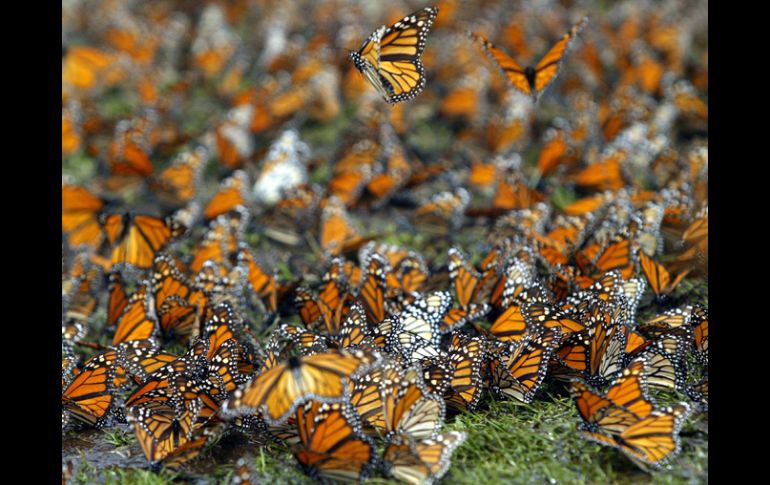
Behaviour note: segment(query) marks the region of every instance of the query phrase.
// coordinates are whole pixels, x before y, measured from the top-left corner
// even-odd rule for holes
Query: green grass
[[[488,410],[478,413],[463,413],[447,429],[462,430],[468,432],[468,439],[455,453],[452,467],[446,477],[446,483],[472,484],[505,482],[510,483],[617,483],[640,482],[663,483],[687,483],[691,475],[703,480],[707,479],[707,451],[700,449],[691,450],[686,446],[684,451],[673,463],[672,470],[647,474],[638,469],[618,451],[584,440],[577,428],[580,421],[571,398],[561,398],[539,400],[529,405],[522,405],[508,401],[492,401]]]
[[[118,447],[129,445],[136,441],[133,433],[127,433],[120,429],[113,430],[106,430],[105,433],[104,440],[109,444],[113,446]]]

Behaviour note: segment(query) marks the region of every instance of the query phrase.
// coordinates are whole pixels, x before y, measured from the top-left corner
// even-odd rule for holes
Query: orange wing
[[[104,235],[98,221],[98,217],[104,205],[103,201],[83,187],[62,184],[62,231],[67,235],[70,246],[74,247],[85,245],[95,249],[99,247],[104,239]]]
[[[311,401],[299,408],[296,414],[299,442],[294,448],[295,456],[305,470],[313,477],[345,482],[360,481],[367,477],[375,459],[375,450],[371,440],[359,435],[360,426],[355,413],[348,406]]]
[[[62,394],[62,405],[77,418],[93,426],[99,427],[107,423],[114,400],[115,391],[127,381],[125,371],[118,363],[118,353],[113,349],[109,349],[88,360],[82,369],[69,384]]]
[[[470,32],[466,33],[481,45],[490,60],[498,66],[506,77],[516,89],[525,94],[533,96],[533,100],[537,98],[532,89],[532,84],[530,81],[533,73],[529,72],[501,50],[496,47],[483,36]]]
[[[246,271],[247,279],[252,291],[265,303],[267,312],[273,312],[277,310],[278,302],[278,284],[275,277],[264,271],[257,263],[248,247],[241,246],[238,251],[237,257],[238,265],[243,267]]]
[[[535,101],[555,79],[558,74],[560,65],[571,42],[587,23],[587,18],[584,18],[557,42],[534,67],[529,66],[524,68],[501,50],[497,48],[482,36],[469,32],[469,36],[479,42],[487,55],[501,70],[514,87],[525,95],[529,95]]]
[[[567,50],[571,42],[575,37],[583,28],[589,19],[585,17],[570,29],[570,31],[559,40],[538,63],[535,67],[534,82],[534,87],[538,97],[553,81],[558,73],[560,65]]]
[[[209,203],[204,210],[204,217],[208,220],[213,219],[234,209],[238,206],[248,207],[247,193],[249,184],[248,175],[243,171],[239,170],[223,181],[218,192],[214,195]]]
[[[142,268],[151,268],[156,253],[161,249],[172,239],[180,235],[182,229],[172,220],[165,220],[150,216],[127,213],[123,215],[117,214],[110,214],[103,219],[103,225],[109,242],[113,247],[111,259],[113,264],[127,264]]]
[[[156,323],[152,317],[148,314],[150,303],[146,284],[141,284],[131,297],[117,324],[117,328],[111,344],[116,345],[122,342],[133,340],[142,340],[150,338],[155,335],[157,327]]]
[[[109,276],[109,295],[107,313],[107,326],[111,327],[116,325],[125,308],[128,304],[128,299],[125,290],[125,286],[120,273],[118,272],[112,272]]]
[[[390,267],[384,257],[376,253],[371,255],[368,263],[366,277],[360,289],[360,296],[363,302],[363,306],[370,321],[377,323],[381,322],[386,316],[385,305],[385,294],[387,289],[386,280],[386,274],[390,274]]]
[[[677,275],[673,278],[667,269],[663,265],[647,255],[644,251],[640,251],[640,260],[643,272],[656,297],[669,294],[689,273],[689,269]]]

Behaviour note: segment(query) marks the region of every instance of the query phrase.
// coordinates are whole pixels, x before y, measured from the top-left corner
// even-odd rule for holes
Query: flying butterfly
[[[497,65],[515,88],[524,94],[531,96],[535,103],[539,97],[557,77],[560,65],[572,41],[584,27],[588,20],[586,16],[569,30],[543,57],[535,66],[522,67],[514,60],[483,37],[477,34],[468,31],[469,36],[480,43],[490,60]]]
[[[425,71],[420,59],[425,47],[428,33],[438,14],[438,7],[428,7],[411,14],[387,28],[384,25],[371,34],[358,51],[351,51],[349,56],[355,66],[380,93],[389,104],[410,100],[419,94],[425,87]]]

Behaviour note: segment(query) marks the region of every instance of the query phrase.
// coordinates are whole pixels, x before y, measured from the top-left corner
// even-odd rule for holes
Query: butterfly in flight
[[[387,103],[392,104],[412,99],[422,91],[425,85],[425,73],[420,58],[425,48],[427,35],[438,14],[438,7],[428,7],[408,15],[388,28],[382,26],[372,33],[358,51],[351,51],[349,56],[356,67],[383,96]]]
[[[522,67],[513,59],[480,35],[468,31],[469,36],[480,43],[488,56],[502,71],[515,88],[524,94],[531,96],[534,102],[557,77],[560,65],[566,53],[571,42],[587,23],[588,19],[584,17],[581,21],[572,27],[540,60],[535,66]]]

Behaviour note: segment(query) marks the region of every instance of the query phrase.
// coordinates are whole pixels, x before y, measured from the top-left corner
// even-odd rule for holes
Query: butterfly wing
[[[543,57],[535,67],[534,82],[535,97],[540,96],[543,92],[557,77],[560,65],[569,46],[572,41],[585,25],[588,21],[587,17],[582,19],[579,23],[572,27],[569,32],[562,37]]]
[[[504,76],[510,81],[514,88],[527,95],[533,95],[530,82],[525,69],[509,56],[501,50],[496,47],[484,37],[478,34],[468,32],[469,36],[479,42],[489,59],[500,68]]]

